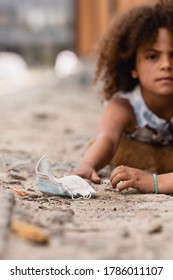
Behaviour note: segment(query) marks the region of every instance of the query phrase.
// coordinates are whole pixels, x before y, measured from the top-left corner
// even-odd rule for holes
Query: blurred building
[[[113,15],[121,13],[125,11],[133,6],[148,3],[153,4],[157,0],[72,0],[0,0],[0,51],[14,51],[23,55],[30,64],[44,63],[53,63],[58,52],[65,49],[71,50],[81,56],[87,56],[105,31]]]
[[[55,55],[61,50],[67,48],[74,49],[74,43],[75,39],[74,30],[75,32],[74,23],[74,1],[68,0],[0,0],[0,50],[9,51],[14,51],[19,53],[26,57],[26,59],[32,63],[44,60],[44,63],[53,60]]]

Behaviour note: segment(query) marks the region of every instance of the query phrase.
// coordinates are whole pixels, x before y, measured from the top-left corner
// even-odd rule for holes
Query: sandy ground
[[[0,89],[0,115],[0,175],[1,221],[3,217],[8,221],[0,224],[6,228],[5,234],[0,236],[3,240],[0,244],[1,258],[6,260],[25,259],[125,259],[173,259],[173,236],[172,232],[173,226],[173,197],[166,195],[148,195],[140,194],[131,189],[122,193],[117,193],[108,185],[92,185],[97,194],[88,200],[74,200],[57,196],[48,196],[41,193],[36,183],[35,167],[40,157],[46,154],[50,160],[53,174],[58,177],[68,174],[76,167],[92,136],[101,112],[101,104],[100,99],[93,89],[79,77],[59,82],[50,71],[31,72],[31,83],[27,83],[17,88],[12,86],[9,88],[7,84]],[[24,231],[24,222],[29,235],[29,225],[39,228],[39,233],[46,235],[46,242],[42,242],[30,240],[30,236],[25,236]],[[109,177],[111,167],[107,166],[100,172],[104,180]],[[25,191],[23,197],[17,193],[16,189]],[[6,199],[8,206],[3,206]]]

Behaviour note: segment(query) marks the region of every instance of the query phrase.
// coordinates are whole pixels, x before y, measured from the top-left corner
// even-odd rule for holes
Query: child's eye
[[[158,56],[155,54],[150,54],[149,56],[148,54],[146,58],[150,60],[156,60]]]

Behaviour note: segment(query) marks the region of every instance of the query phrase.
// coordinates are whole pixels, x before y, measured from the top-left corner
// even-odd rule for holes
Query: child
[[[120,180],[128,180],[118,189],[121,190],[129,186],[133,186],[144,192],[154,192],[154,184],[157,189],[157,176],[152,179],[152,175],[141,170],[133,169],[137,168],[157,173],[165,173],[173,171],[173,62],[173,5],[172,1],[165,1],[161,0],[154,6],[143,6],[135,8],[118,19],[113,21],[108,31],[101,44],[98,59],[95,81],[103,83],[103,94],[106,102],[104,107],[103,114],[97,128],[95,137],[84,155],[79,167],[75,172],[75,174],[99,184],[101,180],[97,172],[106,165],[112,162],[115,166],[124,165],[130,166],[133,170],[126,167],[118,167],[112,173],[110,178],[114,188]],[[159,191],[163,193],[173,192],[173,184],[172,187],[159,187]],[[136,183],[135,176],[133,181],[129,181],[132,175],[139,177],[141,181],[141,186]],[[170,175],[160,175],[158,178],[165,180],[166,176],[170,177]],[[117,172],[121,171],[121,177]],[[146,182],[143,178],[147,176]],[[129,173],[129,177],[124,175]]]

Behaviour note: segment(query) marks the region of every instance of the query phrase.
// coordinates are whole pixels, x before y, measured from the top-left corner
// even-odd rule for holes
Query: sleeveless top
[[[143,142],[148,143],[155,143],[163,145],[166,145],[172,142],[173,144],[173,116],[169,122],[161,118],[160,118],[151,111],[147,106],[144,101],[141,91],[140,86],[138,86],[132,91],[127,93],[123,92],[121,92],[117,95],[121,98],[127,99],[132,107],[134,111],[136,118],[136,128],[134,132],[132,133],[125,133],[126,136],[130,138],[136,139]]]

